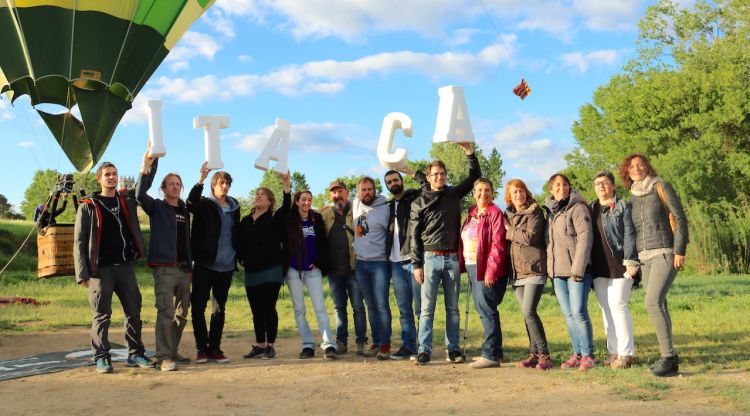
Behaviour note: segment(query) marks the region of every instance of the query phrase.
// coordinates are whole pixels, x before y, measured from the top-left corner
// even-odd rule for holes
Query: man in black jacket
[[[410,237],[407,232],[412,201],[421,194],[421,188],[415,189],[404,189],[403,178],[397,170],[389,170],[384,177],[386,187],[393,197],[388,203],[390,211],[388,230],[386,241],[386,253],[390,262],[394,291],[400,315],[402,345],[397,352],[390,355],[391,359],[400,360],[416,355],[417,351],[416,332],[414,317],[414,311],[419,311],[421,306],[421,287],[413,277],[413,271],[410,254]],[[402,167],[403,172],[413,177],[423,186],[427,184],[425,175],[421,172],[416,172],[408,166]]]
[[[204,162],[201,168],[199,179],[190,192],[187,202],[188,209],[193,216],[191,235],[191,249],[195,263],[193,271],[193,291],[191,297],[192,310],[191,314],[197,351],[196,363],[200,364],[209,361],[224,363],[229,361],[220,348],[225,318],[225,307],[233,275],[236,268],[237,232],[240,221],[239,201],[227,195],[233,179],[227,172],[221,171],[214,173],[211,180],[211,197],[202,197],[203,184],[210,170]],[[210,331],[207,331],[204,313],[211,293],[213,294],[213,308],[210,324]]]
[[[150,240],[148,258],[148,264],[152,267],[157,313],[155,330],[156,350],[156,359],[162,372],[177,370],[177,363],[187,364],[191,360],[180,355],[178,351],[184,328],[187,322],[187,317],[190,300],[191,260],[190,249],[190,216],[185,203],[180,197],[183,189],[181,177],[175,173],[168,173],[162,181],[160,189],[165,199],[155,199],[148,194],[158,167],[158,158],[149,156],[148,150],[144,157],[136,187],[136,199],[150,219]]]
[[[419,323],[419,353],[417,357],[417,365],[427,364],[431,357],[433,320],[438,288],[441,283],[443,287],[446,315],[447,360],[456,363],[464,362],[459,347],[459,330],[460,320],[458,304],[460,285],[460,274],[458,260],[458,249],[460,234],[460,214],[462,198],[471,191],[474,181],[482,175],[478,160],[473,151],[473,143],[457,143],[464,149],[469,165],[469,176],[455,187],[446,186],[446,171],[445,164],[438,160],[432,162],[427,166],[429,188],[425,187],[421,195],[412,202],[410,218],[411,256],[415,280],[422,285],[422,306]]]

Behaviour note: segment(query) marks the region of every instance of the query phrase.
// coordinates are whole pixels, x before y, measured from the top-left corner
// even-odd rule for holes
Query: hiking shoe
[[[365,350],[365,343],[357,343],[357,346],[356,355],[360,356],[364,356]]]
[[[300,360],[301,359],[308,359],[313,358],[315,354],[315,350],[312,348],[306,347],[305,349],[304,347],[299,355]]]
[[[337,355],[336,348],[332,347],[329,347],[324,350],[324,358],[330,360],[336,359]]]
[[[96,366],[96,372],[100,374],[112,373],[113,371],[111,360],[109,357],[102,357],[104,358],[99,358],[95,360]]]
[[[275,357],[276,356],[276,352],[273,346],[269,345],[265,348],[262,358],[265,359],[270,359]]]
[[[128,367],[152,368],[155,368],[155,363],[151,361],[148,357],[141,353],[129,355],[126,362]]]
[[[390,345],[381,345],[379,349],[379,351],[376,356],[378,360],[386,360],[390,359],[391,354],[390,353]]]
[[[456,364],[464,363],[465,362],[465,358],[461,353],[461,352],[457,350],[453,350],[448,352],[448,356],[446,357],[446,361]]]
[[[348,346],[346,342],[344,341],[337,341],[337,345],[336,350],[337,354],[344,354],[348,352]]]
[[[572,354],[569,359],[561,364],[561,369],[571,369],[580,367],[581,361],[581,356],[580,356],[576,354]]]
[[[379,348],[376,345],[372,344],[369,348],[368,350],[364,351],[362,355],[366,357],[376,357],[379,352]]]
[[[414,355],[414,352],[408,349],[404,346],[401,346],[397,352],[390,354],[390,358],[394,360],[403,360],[409,358]]]
[[[579,371],[584,372],[589,370],[595,367],[596,366],[594,358],[589,356],[583,356],[580,361],[579,370]]]
[[[243,358],[249,359],[256,358],[261,358],[267,349],[264,347],[262,348],[255,345],[253,345],[251,349],[248,353],[243,355]]]
[[[204,352],[198,352],[195,361],[196,364],[202,364],[207,363],[208,359],[208,354]]]
[[[219,350],[215,350],[217,351],[210,352],[208,355],[208,361],[219,363],[226,363],[230,361],[229,358],[224,355],[223,351]]]
[[[618,358],[611,363],[610,366],[611,368],[620,369],[625,369],[630,368],[633,366],[634,362],[634,357],[632,356],[618,356]]]
[[[535,368],[541,370],[549,370],[551,367],[551,359],[549,355],[539,355],[537,364]]]
[[[618,354],[612,353],[610,353],[608,357],[605,361],[602,362],[602,365],[609,366],[615,361],[617,360],[618,356]]]
[[[189,357],[185,357],[181,355],[178,353],[173,356],[172,359],[179,364],[184,364],[182,365],[190,364],[191,360]]]
[[[677,355],[670,357],[661,357],[659,361],[654,365],[652,372],[655,376],[662,377],[670,377],[678,375],[679,367],[679,360]]]
[[[533,353],[530,353],[528,357],[525,359],[519,362],[516,366],[518,368],[533,368],[536,366],[538,359],[537,355]]]
[[[491,360],[482,356],[479,357],[470,364],[468,365],[472,368],[479,369],[496,367],[500,367],[500,362],[498,361]]]
[[[430,354],[426,352],[422,352],[417,355],[416,361],[416,365],[425,365],[429,363],[431,359]]]
[[[166,358],[161,361],[160,365],[160,369],[162,372],[171,371],[175,371],[177,368],[177,364],[174,360],[167,358]]]

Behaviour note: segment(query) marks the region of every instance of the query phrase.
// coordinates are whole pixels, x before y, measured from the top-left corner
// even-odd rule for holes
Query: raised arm
[[[144,156],[139,175],[135,188],[136,196],[136,200],[138,203],[148,215],[152,215],[154,204],[154,198],[148,195],[148,191],[152,185],[158,166],[158,158],[149,157],[149,151],[147,150]]]
[[[476,180],[481,177],[481,169],[477,158],[473,150],[473,143],[458,143],[462,148],[466,154],[469,166],[469,172],[467,177],[463,181],[453,188],[454,192],[458,194],[462,198],[471,191]]]

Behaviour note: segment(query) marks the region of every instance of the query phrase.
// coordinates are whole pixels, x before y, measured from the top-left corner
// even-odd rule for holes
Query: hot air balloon
[[[102,156],[119,122],[149,78],[193,22],[212,4],[213,0],[0,0],[0,93],[6,93],[12,101],[23,95],[28,95],[33,106],[46,103],[64,106],[69,110],[60,115],[36,109],[75,168],[82,172],[90,170]],[[82,120],[77,119],[70,111],[77,104]]]

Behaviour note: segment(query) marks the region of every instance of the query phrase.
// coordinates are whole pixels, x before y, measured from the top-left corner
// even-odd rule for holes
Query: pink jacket
[[[484,212],[481,216],[478,226],[478,235],[479,237],[477,259],[477,280],[482,281],[486,280],[494,282],[503,277],[506,272],[506,257],[505,253],[506,247],[504,219],[502,212],[496,205],[491,204]],[[459,261],[461,273],[466,271],[463,253],[463,241],[459,239]],[[468,215],[463,224],[461,230],[465,227],[477,210],[477,206],[475,204],[469,211]]]

